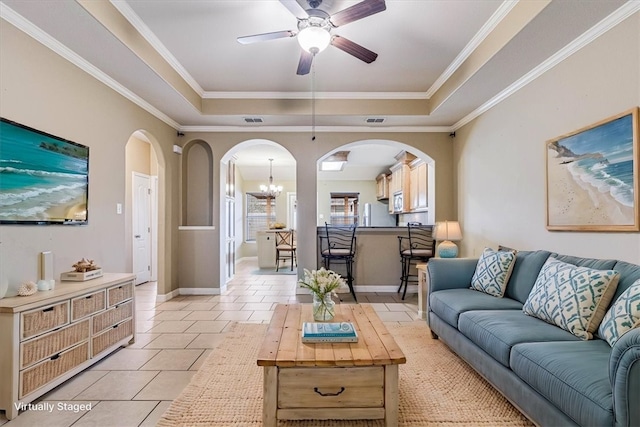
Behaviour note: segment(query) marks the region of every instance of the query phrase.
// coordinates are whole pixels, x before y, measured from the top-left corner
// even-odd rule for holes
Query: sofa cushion
[[[472,278],[471,285],[472,289],[497,297],[503,297],[515,260],[515,253],[508,251],[495,251],[489,248],[485,248],[478,261],[475,272]]]
[[[600,270],[608,270],[613,269],[617,261],[615,260],[587,258],[565,255],[558,254],[552,253],[554,254],[549,255],[560,261],[577,266],[590,268]]]
[[[434,292],[430,294],[430,305],[429,309],[450,325],[457,328],[459,315],[464,312],[472,310],[522,310],[522,305],[520,302],[506,298],[496,298],[484,293],[469,289],[451,289]]]
[[[543,266],[537,278],[533,288],[523,307],[525,313],[560,327],[583,339],[591,339],[598,327],[615,292],[619,276],[618,272],[611,270],[597,270],[585,267],[580,267],[559,261],[551,256]]]
[[[620,295],[639,280],[640,280],[640,265],[632,264],[628,262],[623,261],[619,261],[614,265],[613,269],[620,273],[620,277],[617,289],[615,295],[614,293],[613,301],[617,300]]]
[[[538,250],[540,251],[519,251],[516,255],[516,260],[506,289],[505,296],[509,298],[514,299],[524,304],[528,296],[543,265],[550,255],[548,251]]]
[[[579,341],[579,339],[570,333],[556,326],[547,323],[539,319],[525,315],[521,310],[490,310],[466,311],[460,315],[458,323],[459,331],[499,362],[508,367],[511,349],[515,344],[527,342],[550,341]]]
[[[619,338],[625,333],[634,328],[640,326],[640,278],[634,284],[621,294],[609,309],[605,315],[602,322],[599,327],[598,332],[599,336],[606,340],[612,347]]]
[[[607,426],[614,425],[612,389],[608,371],[611,349],[605,341],[597,339],[589,341],[524,343],[515,345],[511,351],[510,366],[513,372],[575,421],[578,425]]]

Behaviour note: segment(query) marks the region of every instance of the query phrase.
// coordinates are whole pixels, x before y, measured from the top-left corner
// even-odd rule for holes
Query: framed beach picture
[[[640,231],[638,190],[638,179],[640,159],[638,148],[638,130],[639,126],[638,107],[632,109],[594,124],[546,142],[547,230],[579,231]]]

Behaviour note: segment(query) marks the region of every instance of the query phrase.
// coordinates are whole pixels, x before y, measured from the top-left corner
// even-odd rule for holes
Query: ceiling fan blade
[[[338,12],[330,17],[330,22],[336,27],[361,19],[380,12],[386,10],[386,5],[384,0],[365,0],[360,3],[354,5],[350,7]]]
[[[310,71],[314,55],[304,50],[301,50],[301,54],[299,62],[297,71],[297,75],[307,75]]]
[[[340,36],[336,35],[332,37],[331,43],[332,45],[357,58],[367,63],[375,61],[378,55],[374,52],[367,49],[350,40]]]
[[[303,19],[308,18],[309,15],[307,13],[300,5],[296,0],[280,0],[280,4],[281,3],[295,16],[299,19]]]
[[[237,41],[242,44],[248,44],[276,39],[282,38],[293,37],[297,34],[290,30],[284,30],[286,31],[281,31],[259,34],[248,36],[238,37]]]

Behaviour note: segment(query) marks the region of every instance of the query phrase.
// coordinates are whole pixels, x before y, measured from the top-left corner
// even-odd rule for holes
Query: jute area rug
[[[533,426],[512,405],[441,342],[431,338],[428,327],[422,320],[400,326],[388,326],[389,330],[405,354],[408,363],[400,365],[399,396],[399,426],[427,426]],[[213,351],[179,397],[173,401],[157,425],[162,427],[171,426],[261,426],[263,373],[262,368],[256,365],[257,354],[268,325],[238,323],[225,337],[217,349]],[[279,427],[328,427],[332,426],[365,427],[384,426],[383,420],[341,421],[313,421],[280,421]]]

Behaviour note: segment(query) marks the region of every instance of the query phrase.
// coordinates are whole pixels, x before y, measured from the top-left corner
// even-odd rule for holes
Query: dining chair
[[[279,271],[280,261],[281,260],[291,259],[291,271],[293,271],[294,263],[297,267],[295,230],[289,230],[285,231],[276,231],[276,271]]]

